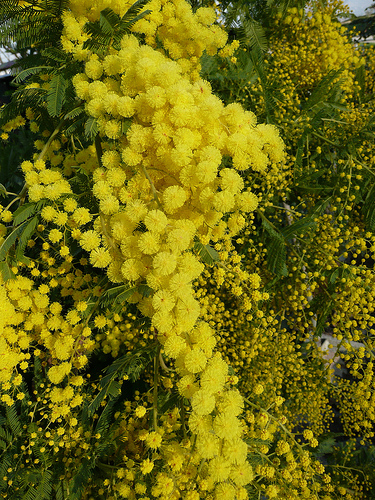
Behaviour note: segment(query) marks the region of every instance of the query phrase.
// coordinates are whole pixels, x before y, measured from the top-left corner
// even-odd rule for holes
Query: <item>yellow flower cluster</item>
[[[72,266],[69,251],[64,257],[58,249],[54,249],[55,257],[47,250],[52,250],[49,244],[45,243],[41,252],[39,266],[32,261],[27,266],[31,278],[19,275],[13,279],[0,284],[2,310],[1,321],[1,333],[0,382],[5,393],[3,399],[8,405],[13,405],[15,394],[19,400],[25,395],[19,389],[23,374],[37,358],[46,370],[47,378],[55,385],[59,385],[68,376],[68,385],[64,388],[55,388],[46,396],[51,402],[49,419],[55,421],[62,416],[68,417],[71,408],[78,406],[82,401],[79,389],[83,382],[82,377],[77,375],[77,371],[83,368],[88,363],[88,355],[93,349],[95,343],[91,338],[91,329],[84,320],[83,312],[87,309],[86,301],[90,294],[98,294],[91,276],[83,276],[82,272]],[[57,289],[64,298],[72,297],[74,306],[67,311],[59,302],[51,300]],[[54,266],[59,260],[61,265]]]
[[[131,298],[145,317],[150,317],[165,356],[174,360],[180,378],[177,384],[180,394],[191,401],[192,409],[188,424],[196,439],[196,461],[208,461],[202,472],[207,479],[207,490],[215,490],[216,498],[234,498],[252,478],[252,471],[246,463],[246,446],[241,439],[242,429],[239,419],[243,404],[240,394],[226,386],[228,366],[219,353],[214,353],[216,341],[215,334],[208,324],[199,320],[201,313],[199,303],[194,296],[193,283],[203,271],[203,266],[193,248],[197,240],[204,246],[236,234],[247,224],[242,214],[254,211],[259,201],[250,190],[244,190],[244,183],[239,172],[249,169],[262,173],[283,159],[283,144],[275,128],[269,125],[257,125],[255,115],[234,104],[226,106],[212,94],[209,83],[200,79],[184,60],[187,56],[192,63],[203,51],[214,52],[226,42],[223,32],[212,24],[215,16],[203,8],[193,14],[185,2],[152,2],[153,13],[133,27],[152,38],[151,27],[158,20],[157,36],[162,40],[164,52],[149,45],[141,45],[133,34],[124,36],[119,50],[114,48],[107,55],[87,54],[84,73],[76,75],[73,81],[78,97],[84,101],[87,114],[96,120],[101,137],[108,140],[102,144],[101,166],[93,171],[93,193],[99,202],[99,212],[92,229],[82,232],[79,241],[82,248],[90,253],[90,262],[95,267],[106,268],[109,279],[116,283],[128,283],[132,286],[146,283],[153,292],[149,298],[137,292]],[[90,9],[85,4],[72,2],[70,12],[65,15],[63,43],[66,51],[70,43],[77,49],[85,37],[82,31],[82,15],[93,21],[108,2],[100,2],[100,6]],[[169,498],[181,498],[173,483],[173,469],[167,475],[157,476],[152,495],[160,496],[168,483]],[[158,448],[151,435],[145,441],[151,447]],[[223,167],[223,158],[231,158],[228,166]],[[243,272],[242,281],[251,278]],[[243,451],[230,454],[229,449]]]
[[[45,199],[54,201],[60,198],[64,194],[68,194],[72,192],[69,182],[64,178],[60,171],[47,168],[45,161],[40,159],[33,163],[29,161],[24,161],[21,166],[21,167],[25,175],[25,180],[28,186],[28,193],[30,201],[35,202]]]
[[[278,39],[272,46],[273,57],[284,70],[293,82],[298,77],[300,89],[313,88],[328,72],[345,68],[340,77],[346,80],[344,87],[348,92],[352,92],[354,79],[353,71],[365,62],[359,57],[358,53],[349,40],[342,36],[346,29],[337,21],[333,21],[331,11],[336,0],[322,11],[318,10],[306,13],[295,8],[289,9],[289,15],[279,22],[280,29],[285,29],[285,36]]]
[[[199,60],[205,50],[208,54],[215,54],[217,50],[225,45],[227,40],[227,33],[215,23],[216,15],[213,9],[204,7],[198,8],[194,15],[189,4],[183,0],[151,0],[145,7],[150,13],[135,23],[132,27],[133,32],[142,33],[148,46],[155,48],[161,43],[165,52],[173,60],[177,61],[181,71],[194,80],[199,80],[200,64]],[[125,61],[121,59],[121,54],[114,53],[106,55],[105,62],[99,63],[88,50],[83,48],[84,42],[89,39],[89,35],[83,33],[82,28],[87,21],[94,21],[98,19],[101,11],[109,7],[117,14],[122,17],[133,2],[128,0],[122,0],[115,2],[111,0],[100,0],[93,5],[90,0],[81,1],[74,0],[70,1],[70,11],[64,12],[64,31],[62,39],[63,49],[72,54],[77,60],[88,60],[88,71],[100,78],[103,72],[110,76],[121,72]]]

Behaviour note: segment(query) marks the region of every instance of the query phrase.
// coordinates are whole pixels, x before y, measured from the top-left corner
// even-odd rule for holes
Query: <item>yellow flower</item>
[[[152,449],[156,449],[160,447],[162,442],[162,436],[158,433],[154,431],[147,433],[147,435],[145,441],[147,446],[151,448]]]
[[[222,456],[218,456],[209,461],[208,467],[208,471],[209,475],[214,482],[221,482],[227,480],[231,472],[231,467],[229,462]]]
[[[200,416],[208,415],[212,412],[215,407],[216,400],[214,395],[207,392],[201,389],[194,393],[192,397],[191,401],[193,412]]]
[[[167,213],[172,213],[178,209],[178,208],[182,207],[185,202],[187,198],[186,191],[181,187],[177,185],[173,185],[165,189],[163,193],[163,201],[165,209]]]
[[[110,263],[112,259],[110,254],[109,251],[102,247],[98,247],[100,248],[93,249],[90,253],[90,262],[94,267],[103,268],[107,267]]]
[[[142,418],[146,413],[146,408],[143,406],[137,406],[136,411],[135,409],[135,414],[138,418]]]
[[[198,373],[204,370],[207,362],[207,358],[202,350],[198,347],[193,347],[185,356],[184,361],[186,369],[191,373]]]
[[[70,362],[64,362],[59,365],[58,365],[51,367],[48,371],[48,377],[52,383],[57,384],[59,384],[65,377],[70,371],[72,366]]]

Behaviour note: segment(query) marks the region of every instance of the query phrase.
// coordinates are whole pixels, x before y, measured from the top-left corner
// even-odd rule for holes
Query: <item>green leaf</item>
[[[0,196],[5,197],[7,196],[7,190],[3,184],[0,184]]]
[[[153,290],[153,289],[149,287],[149,286],[145,284],[142,284],[138,286],[138,292],[144,297],[148,297],[152,294]]]
[[[131,27],[139,20],[151,12],[150,10],[140,12],[150,0],[139,0],[133,4],[121,19],[112,9],[108,8],[101,11],[99,21],[85,23],[85,31],[89,34],[89,39],[84,43],[84,47],[98,53],[102,54],[106,52],[111,44],[116,48],[120,48],[120,42],[124,35],[130,32]]]
[[[27,203],[23,205],[22,205],[14,212],[13,216],[14,224],[17,226],[34,214],[37,208],[37,204],[35,203]]]
[[[114,28],[119,24],[121,19],[120,18],[112,9],[108,8],[102,10],[100,14],[99,25],[102,31],[105,35],[112,35],[114,31]]]
[[[366,225],[370,231],[375,231],[375,183],[372,184],[366,195],[365,202],[363,206],[362,211],[365,217]]]
[[[64,132],[64,133],[66,136],[70,136],[76,132],[78,130],[79,134],[85,128],[86,118],[85,116],[76,120],[68,127],[66,129]]]
[[[19,84],[17,83],[21,83],[25,80],[30,76],[33,75],[38,74],[43,71],[48,72],[54,69],[52,66],[37,66],[39,67],[35,67],[27,68],[19,73],[14,79],[13,82]]]
[[[194,249],[198,254],[203,262],[209,265],[213,265],[216,262],[220,261],[219,255],[217,251],[209,245],[203,245],[201,242],[197,241],[194,246]]]
[[[17,247],[17,252],[15,256],[19,258],[23,253],[30,238],[34,232],[39,220],[39,215],[36,215],[31,219],[20,234],[19,239],[19,243]]]
[[[334,284],[339,276],[340,271],[339,267],[332,272],[332,273],[329,279],[329,283],[332,284]]]
[[[68,86],[68,82],[63,75],[60,73],[53,76],[50,83],[50,87],[47,94],[47,111],[51,117],[56,117],[60,115],[63,106],[65,101],[65,96],[66,90]]]
[[[300,219],[294,223],[287,227],[282,230],[282,233],[285,239],[289,239],[295,236],[308,230],[310,231],[316,228],[317,224],[315,215],[307,216]]]
[[[336,441],[334,437],[328,437],[319,443],[319,445],[315,451],[312,453],[315,455],[320,455],[331,454],[336,444]]]
[[[121,130],[122,134],[126,135],[126,134],[133,122],[131,119],[121,120]]]
[[[257,22],[251,18],[247,18],[243,20],[242,26],[239,30],[239,34],[249,43],[250,47],[262,52],[267,51],[268,45],[268,41],[263,27]]]
[[[16,410],[16,406],[14,404],[11,406],[7,406],[6,409],[6,416],[7,422],[13,434],[13,435],[18,437],[21,432],[21,426],[20,419],[18,415]]]
[[[267,219],[262,212],[258,212],[261,216],[262,220],[262,224],[264,228],[269,235],[270,243],[266,245],[267,251],[267,266],[270,272],[274,273],[278,276],[288,276],[288,270],[286,264],[286,241],[282,233],[279,232]]]
[[[322,305],[319,316],[318,317],[316,327],[314,334],[317,335],[321,335],[325,328],[327,320],[334,306],[334,300],[330,299]]]
[[[343,72],[343,68],[336,71],[332,70],[325,76],[322,79],[311,93],[308,99],[303,106],[303,110],[306,111],[310,110],[317,105],[327,102],[329,96],[331,96],[340,90],[342,87],[343,80],[339,78]]]
[[[132,4],[124,15],[121,19],[121,22],[126,24],[129,27],[137,21],[139,20],[146,15],[147,15],[152,12],[149,10],[142,12],[141,11],[149,2],[151,0],[138,0],[133,4]]]
[[[0,126],[2,126],[10,120],[21,114],[22,115],[28,107],[35,109],[39,109],[44,106],[47,93],[47,90],[40,88],[30,88],[26,89],[20,89],[13,92],[11,102],[10,102],[0,109]]]
[[[42,56],[52,60],[53,61],[59,63],[65,63],[68,59],[69,61],[69,56],[67,53],[60,49],[56,47],[48,47],[41,51]]]
[[[124,285],[119,285],[121,286],[114,287],[105,291],[101,299],[103,301],[120,302],[124,302],[134,294],[138,290],[138,286],[128,288]]]
[[[84,110],[84,106],[82,105],[81,105],[74,108],[70,111],[64,116],[64,119],[73,119],[82,114]]]
[[[27,223],[27,221],[25,221],[25,222],[14,229],[5,240],[0,247],[0,261],[5,259],[5,257],[9,250],[15,242],[16,240],[22,232]]]
[[[89,480],[93,473],[95,466],[96,461],[95,457],[89,459],[85,457],[81,462],[77,473],[73,477],[70,482],[70,491],[69,500],[78,500],[82,499],[82,495],[84,490],[87,486],[89,484]]]
[[[86,122],[85,125],[85,134],[88,139],[93,140],[94,140],[98,132],[98,126],[96,121],[94,117],[89,117]]]
[[[9,281],[7,280],[11,279],[15,278],[15,275],[6,261],[1,261],[0,264],[0,272],[2,277],[4,281]]]
[[[267,247],[267,265],[270,272],[274,273],[279,276],[288,276],[288,270],[286,264],[286,251],[285,240],[277,238],[272,238],[271,243]]]

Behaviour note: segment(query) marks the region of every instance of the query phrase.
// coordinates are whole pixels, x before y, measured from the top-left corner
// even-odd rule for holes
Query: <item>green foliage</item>
[[[200,242],[196,242],[194,246],[194,249],[198,255],[199,255],[203,262],[211,266],[216,262],[219,262],[220,260],[218,252],[212,247],[209,245],[204,245]]]
[[[105,53],[111,43],[115,49],[119,49],[121,40],[124,35],[130,33],[130,30],[134,23],[141,19],[148,14],[150,10],[141,11],[150,0],[137,0],[127,11],[122,18],[109,8],[104,9],[100,14],[99,20],[94,22],[90,22],[86,24],[86,31],[91,37],[85,42],[84,47],[89,49],[99,54]]]
[[[230,366],[227,388],[237,378],[251,411],[244,410],[250,459],[256,478],[248,488],[249,498],[275,498],[274,492],[265,489],[281,482],[285,499],[297,483],[300,491],[311,492],[298,484],[298,473],[310,479],[317,475],[307,456],[327,465],[335,484],[332,498],[338,498],[342,486],[363,500],[373,481],[374,446],[360,441],[362,430],[368,440],[373,392],[371,366],[373,351],[372,265],[375,224],[375,197],[373,171],[374,106],[366,67],[324,67],[311,82],[305,74],[293,74],[298,61],[274,57],[277,47],[287,46],[304,17],[305,1],[247,1],[223,2],[222,21],[241,45],[232,59],[203,54],[202,74],[225,103],[240,102],[262,122],[276,124],[286,144],[285,166],[270,163],[263,169],[251,168],[243,172],[244,186],[259,197],[259,209],[249,215],[244,231],[232,243],[227,232],[223,243],[202,244],[197,237],[191,250],[207,270],[193,282],[202,312],[200,318],[215,329],[217,350]],[[158,308],[152,300],[154,291],[145,280],[108,280],[100,264],[95,269],[78,242],[81,235],[118,214],[103,213],[102,204],[92,193],[93,179],[104,162],[103,151],[115,152],[116,140],[105,141],[99,119],[88,117],[86,105],[74,94],[73,76],[84,71],[84,63],[63,51],[60,42],[62,26],[60,16],[68,1],[43,0],[41,10],[19,8],[17,0],[6,0],[0,8],[1,44],[11,44],[26,55],[18,62],[13,99],[0,113],[2,125],[31,109],[41,136],[46,139],[33,159],[47,157],[48,170],[55,174],[63,172],[73,193],[35,203],[27,203],[16,170],[22,158],[32,158],[32,149],[17,156],[13,146],[1,160],[0,194],[14,215],[4,223],[0,251],[0,270],[5,282],[20,273],[25,290],[5,290],[24,315],[25,331],[34,333],[25,349],[25,368],[19,359],[13,372],[23,376],[22,386],[14,386],[16,404],[0,406],[0,477],[7,476],[17,455],[30,461],[8,475],[20,500],[77,500],[108,495],[102,484],[119,496],[114,483],[137,464],[138,476],[128,481],[150,484],[140,465],[145,458],[155,461],[155,477],[169,469],[160,459],[164,449],[145,444],[147,430],[170,432],[173,453],[195,451],[197,438],[188,439],[191,398],[181,396],[176,375],[190,373],[186,394],[202,389],[199,370],[189,372],[186,362],[166,356],[168,342],[176,341],[177,320],[166,334],[151,316]],[[121,38],[148,13],[146,0],[137,0],[122,17],[109,8],[102,10],[98,20],[87,22],[85,48],[101,56],[120,47]],[[334,357],[339,358],[341,345],[360,341],[364,351],[347,350],[343,357],[354,383],[336,376],[316,344],[326,331],[341,340]],[[48,218],[39,214],[47,204],[61,216],[66,199],[90,211],[91,221],[81,224],[72,218],[76,208],[66,208],[70,222],[61,224],[50,216],[63,235],[54,246],[48,232],[36,228]],[[211,346],[197,349],[193,334],[183,331],[175,353],[185,350],[206,366]],[[327,433],[337,404],[343,399],[343,415],[337,417],[344,432]],[[208,475],[207,462],[189,464],[189,475]],[[318,446],[297,440],[310,426],[319,441]],[[169,274],[155,277],[155,290],[169,290]],[[45,318],[35,313],[36,306],[27,304],[29,298],[46,302]],[[126,188],[134,180],[138,167],[124,166]],[[212,419],[224,412],[225,394],[220,391]],[[58,153],[69,151],[68,162],[46,153],[53,142]],[[100,248],[106,251],[116,236],[102,232]],[[184,309],[184,294],[173,297],[183,316],[195,313]],[[20,329],[19,323],[5,331],[7,345]],[[123,145],[133,119],[122,120]],[[131,237],[147,233],[143,221],[135,227]],[[298,469],[291,484],[286,480],[289,464]],[[283,439],[292,450],[287,456],[276,447]],[[54,373],[70,364],[72,371],[54,379]],[[4,480],[0,485],[4,498],[11,490]],[[347,87],[347,74],[353,75],[353,94]],[[131,249],[135,262],[141,253],[135,243]],[[270,145],[266,140],[258,152],[260,158]],[[194,10],[208,3],[191,0]],[[83,398],[75,400],[66,395],[71,390]],[[149,253],[144,260],[149,267],[155,254]],[[116,252],[129,251],[115,241]],[[32,275],[35,289],[26,289]],[[316,491],[326,486],[317,478]],[[74,342],[71,356],[65,343]],[[111,193],[121,189],[114,180]],[[20,196],[8,192],[13,184]],[[357,485],[362,479],[368,485],[362,489]],[[263,127],[264,135],[274,129]],[[364,396],[367,406],[358,404]],[[360,438],[349,441],[351,433]],[[368,392],[360,392],[367,382]]]

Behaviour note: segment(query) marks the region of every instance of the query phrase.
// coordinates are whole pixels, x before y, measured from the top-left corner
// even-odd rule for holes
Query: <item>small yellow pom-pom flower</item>
[[[110,254],[108,250],[99,247],[99,248],[92,250],[90,254],[90,261],[91,263],[94,267],[103,268],[107,267],[110,263],[112,259]]]
[[[198,390],[192,397],[191,403],[194,412],[198,415],[202,416],[210,414],[213,410],[215,406],[215,396],[203,390]]]
[[[147,434],[145,441],[148,447],[152,449],[156,449],[160,447],[161,445],[162,440],[162,436],[158,433],[154,431],[153,431]]]
[[[163,195],[163,201],[166,212],[172,213],[183,205],[187,199],[187,195],[184,189],[179,186],[175,185],[169,187],[164,190]]]
[[[143,474],[147,474],[151,472],[154,466],[154,462],[148,459],[146,459],[141,463],[141,467],[140,467]]]
[[[138,406],[135,411],[135,415],[139,418],[142,418],[146,413],[146,408],[143,406]]]
[[[82,234],[79,243],[82,248],[87,251],[89,251],[93,250],[99,246],[101,242],[101,238],[99,234],[95,231],[94,230],[90,230],[83,233]]]

